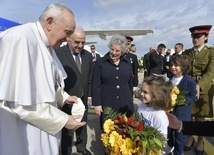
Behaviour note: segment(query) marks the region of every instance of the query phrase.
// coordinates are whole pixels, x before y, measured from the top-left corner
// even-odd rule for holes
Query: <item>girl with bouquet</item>
[[[197,95],[196,87],[196,83],[191,77],[187,75],[189,72],[191,68],[191,66],[189,62],[188,57],[184,55],[175,55],[171,57],[170,62],[170,70],[173,75],[171,78],[172,83],[180,89],[178,90],[185,92],[184,95],[185,97],[183,102],[186,102],[184,103],[179,103],[179,100],[176,101],[176,104],[173,109],[172,114],[173,114],[178,117],[179,120],[184,121],[190,121],[191,119],[191,113],[192,107],[191,109],[191,104],[197,101],[196,93]],[[174,147],[174,152],[173,150],[174,155],[182,155],[185,142],[185,137],[182,131],[178,131],[174,129],[169,128],[168,135],[168,144],[170,147]]]

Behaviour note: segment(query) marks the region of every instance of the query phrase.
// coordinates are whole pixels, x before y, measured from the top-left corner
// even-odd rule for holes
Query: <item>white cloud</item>
[[[134,2],[134,0],[91,0],[93,1],[93,5],[96,7],[101,8],[111,8],[109,7],[117,5],[119,9],[120,6],[121,8],[121,5],[128,3]]]

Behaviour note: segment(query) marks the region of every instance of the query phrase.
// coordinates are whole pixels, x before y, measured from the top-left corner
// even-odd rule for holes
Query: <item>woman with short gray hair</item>
[[[104,114],[105,107],[110,107],[116,111],[125,114],[129,117],[134,111],[134,107],[132,99],[132,68],[130,60],[123,56],[126,48],[126,37],[119,35],[114,35],[111,39],[108,45],[110,51],[103,57],[97,61],[94,67],[93,77],[92,92],[92,103],[95,109],[96,114],[100,116],[101,120],[101,129],[104,122],[105,115]]]

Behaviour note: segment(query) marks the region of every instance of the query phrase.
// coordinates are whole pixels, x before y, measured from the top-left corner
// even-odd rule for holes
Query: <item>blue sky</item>
[[[173,48],[175,43],[180,42],[184,44],[184,48],[188,48],[192,47],[191,37],[188,28],[197,25],[213,25],[213,27],[210,32],[208,45],[214,44],[214,0],[160,0],[88,0],[33,0],[5,0],[1,2],[0,16],[18,22],[24,23],[37,21],[40,15],[49,4],[56,2],[61,3],[69,7],[74,12],[77,25],[82,27],[84,30],[119,29],[149,29],[154,30],[155,34],[149,34],[145,36],[133,37],[134,39],[133,43],[137,45],[137,54],[139,57],[147,53],[150,46],[154,46],[156,48],[159,43],[164,43],[169,48]],[[108,36],[106,41],[102,40],[98,37],[91,37],[86,39],[86,41],[97,41],[96,47],[98,51],[104,54],[108,52],[108,48],[107,45],[110,38]]]

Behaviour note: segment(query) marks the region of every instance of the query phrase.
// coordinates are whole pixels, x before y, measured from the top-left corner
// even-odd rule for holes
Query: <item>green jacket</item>
[[[200,94],[213,94],[214,92],[214,49],[213,47],[209,47],[205,45],[199,53],[195,56],[194,55],[194,48],[188,49],[183,52],[183,55],[187,55],[188,56],[192,66],[192,70],[190,74],[190,76],[194,78],[195,79],[199,79],[195,81],[197,81],[197,85],[199,85],[201,89]]]

